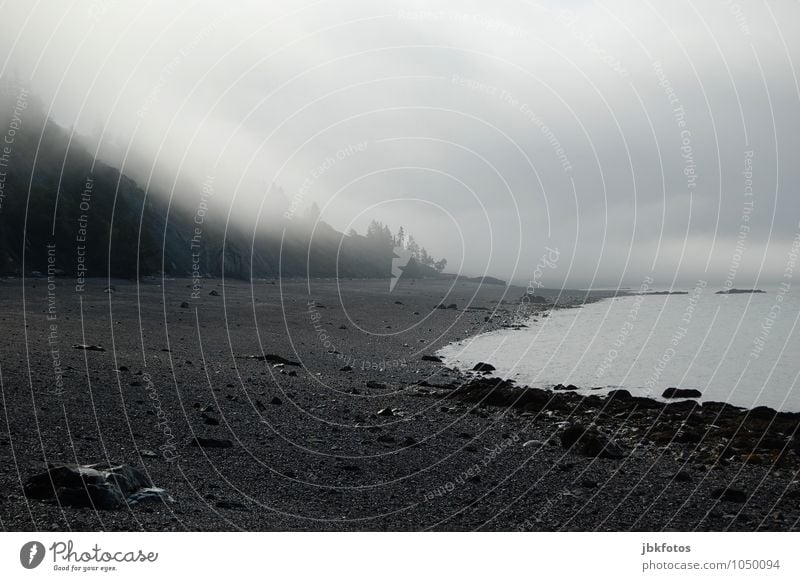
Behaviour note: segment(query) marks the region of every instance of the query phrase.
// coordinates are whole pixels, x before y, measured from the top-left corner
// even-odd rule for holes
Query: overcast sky
[[[637,286],[650,275],[659,287],[689,286],[699,279],[741,287],[774,284],[782,277],[794,237],[800,232],[800,94],[796,68],[800,55],[798,2],[583,2],[356,1],[182,2],[17,1],[0,3],[0,64],[3,74],[19,74],[45,102],[57,122],[99,142],[101,154],[145,184],[152,168],[157,190],[176,190],[189,205],[197,202],[201,190],[185,186],[215,177],[215,213],[247,221],[260,212],[264,229],[280,205],[277,192],[302,207],[315,200],[323,209],[322,218],[342,230],[364,230],[370,219],[381,219],[394,230],[402,225],[436,257],[448,257],[451,270],[528,281],[547,248],[559,250],[559,261],[537,279],[547,286]]]

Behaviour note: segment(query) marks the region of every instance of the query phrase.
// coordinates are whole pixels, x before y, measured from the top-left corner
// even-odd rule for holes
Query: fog
[[[800,89],[795,68],[800,53],[799,4],[778,2],[501,2],[300,2],[92,2],[5,2],[0,9],[1,74],[19,76],[45,103],[53,119],[156,195],[173,195],[177,204],[197,205],[204,181],[213,178],[215,192],[211,213],[249,228],[280,228],[278,218],[318,202],[322,219],[342,231],[363,230],[373,218],[406,229],[436,257],[447,257],[450,271],[528,282],[544,255],[559,257],[538,275],[542,285],[581,287],[637,286],[649,275],[658,287],[686,287],[700,279],[741,288],[779,283],[792,257],[792,242],[800,233]]]

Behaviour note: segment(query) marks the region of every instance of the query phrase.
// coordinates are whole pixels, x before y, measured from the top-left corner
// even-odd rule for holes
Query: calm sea
[[[468,369],[481,360],[497,367],[495,375],[514,379],[521,385],[548,387],[558,383],[577,385],[584,393],[601,393],[621,386],[635,394],[659,398],[666,387],[696,388],[703,393],[701,400],[722,401],[744,407],[766,406],[785,411],[800,411],[800,326],[800,298],[795,290],[775,288],[764,294],[716,295],[714,289],[699,285],[684,295],[623,297],[605,300],[574,309],[559,309],[520,330],[505,330],[487,333],[448,346],[439,352],[449,364]]]

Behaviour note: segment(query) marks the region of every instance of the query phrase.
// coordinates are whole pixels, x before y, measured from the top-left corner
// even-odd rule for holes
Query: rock
[[[387,385],[386,384],[371,380],[366,382],[366,387],[376,389],[386,389]]]
[[[381,443],[388,444],[392,444],[396,442],[396,440],[393,436],[384,434],[385,435],[378,436],[377,441]]]
[[[219,294],[218,291],[214,290],[211,290],[208,294],[210,295],[208,296],[212,296],[216,297],[220,295]]]
[[[574,391],[578,390],[578,388],[572,384],[565,386],[562,384],[557,384],[552,388],[556,391]]]
[[[75,344],[71,346],[73,349],[91,351],[97,351],[101,352],[106,350],[104,347],[97,345],[79,344]]]
[[[454,310],[458,309],[457,308],[457,304],[453,303],[452,303],[447,306],[447,309]]]
[[[340,369],[341,372],[349,372],[353,370],[352,366],[348,365],[346,365],[341,368]]]
[[[728,487],[726,488],[718,488],[712,491],[712,497],[724,501],[739,503],[745,503],[749,496],[741,490]]]
[[[692,479],[691,473],[686,470],[681,470],[676,473],[674,477],[675,481],[680,482],[690,482]]]
[[[400,300],[394,302],[395,305],[403,305],[403,304]]]
[[[275,396],[270,400],[270,404],[273,405],[282,405],[283,402],[282,401],[279,397]]]
[[[193,447],[212,448],[230,448],[233,446],[233,442],[229,440],[225,439],[207,438],[201,437],[197,437],[192,440],[191,444]]]
[[[732,289],[718,291],[714,294],[722,295],[737,294],[762,294],[766,292],[759,289],[742,289],[730,288]]]
[[[479,362],[473,367],[472,371],[485,372],[492,372],[497,369],[492,365],[484,362]]]
[[[185,301],[180,304],[180,308],[185,309],[191,308],[188,302]]]
[[[625,453],[622,447],[594,426],[587,427],[580,424],[573,424],[567,426],[560,434],[561,443],[563,448],[570,449],[583,456],[616,459],[624,458]]]
[[[440,357],[433,355],[423,355],[421,359],[423,361],[433,362],[438,363],[442,363],[442,359]]]
[[[384,408],[380,410],[379,410],[376,415],[386,417],[390,417],[395,415],[393,410],[390,408]]]
[[[237,355],[236,358],[239,359],[250,359],[269,362],[275,364],[280,364],[290,366],[300,366],[300,363],[295,362],[284,358],[280,356],[272,354],[266,354],[264,355]]]
[[[146,500],[173,501],[163,489],[154,488],[148,477],[141,470],[125,464],[116,465],[102,464],[84,465],[62,464],[51,467],[46,472],[29,477],[24,486],[24,493],[27,498],[44,500],[57,500],[61,505],[79,508],[91,508],[103,510],[116,510],[124,508],[129,504],[137,504]]]
[[[697,398],[702,396],[702,394],[699,390],[693,389],[685,389],[679,388],[671,387],[666,389],[662,394],[662,397],[667,399],[678,398]]]
[[[129,505],[136,505],[151,502],[176,502],[164,489],[153,487],[148,488],[144,488],[133,493],[126,500]]]
[[[207,413],[203,413],[202,412],[201,417],[203,421],[206,425],[216,426],[219,425],[219,420],[212,416]]]

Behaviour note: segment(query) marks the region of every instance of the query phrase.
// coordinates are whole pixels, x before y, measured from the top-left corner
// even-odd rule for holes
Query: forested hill
[[[380,223],[374,223],[364,237],[352,231],[347,236],[309,215],[291,220],[276,220],[274,228],[260,229],[255,240],[247,233],[208,221],[203,222],[201,236],[197,237],[195,214],[176,206],[169,207],[164,196],[152,191],[146,194],[137,184],[114,168],[96,160],[68,131],[48,119],[36,98],[17,84],[0,79],[0,274],[13,275],[36,273],[131,278],[157,274],[229,276],[242,279],[283,276],[390,278],[397,245],[408,246],[410,260],[403,268],[415,277],[438,276],[446,261],[436,262],[401,232],[396,236]]]

